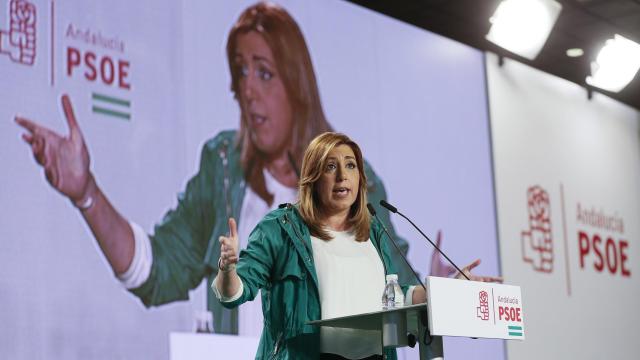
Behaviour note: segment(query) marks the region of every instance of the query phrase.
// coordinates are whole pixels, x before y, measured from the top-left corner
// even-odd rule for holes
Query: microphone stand
[[[404,261],[411,270],[419,283],[425,291],[425,293],[427,292],[426,287],[421,280],[419,276],[410,264],[408,260],[397,245],[385,226],[383,222],[379,218],[375,210],[372,205],[368,202],[367,207],[372,216],[374,216],[381,225],[384,231],[387,235],[393,245],[398,252],[400,254]],[[384,260],[383,263],[384,266]]]
[[[468,280],[471,279],[437,246],[431,241],[427,235],[423,233],[421,229],[416,225],[407,217],[399,211],[393,206],[384,200],[380,200],[380,205],[390,211],[399,215],[405,219],[425,238],[440,254],[444,256],[449,263],[454,266],[454,268]]]

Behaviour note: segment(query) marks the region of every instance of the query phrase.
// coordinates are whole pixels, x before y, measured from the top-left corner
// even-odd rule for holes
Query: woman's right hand
[[[44,169],[47,180],[54,188],[69,198],[76,204],[85,201],[91,184],[94,180],[89,169],[90,161],[89,154],[80,129],[75,117],[69,96],[65,94],[62,98],[62,105],[69,129],[69,135],[65,137],[28,119],[16,116],[15,121],[27,131],[22,137],[31,147],[34,158]]]
[[[238,254],[239,242],[237,230],[237,226],[236,222],[234,218],[229,218],[228,223],[230,231],[229,236],[220,236],[219,240],[221,248],[219,266],[221,271],[225,272],[233,269],[233,266],[239,261]]]
[[[237,294],[242,284],[240,279],[235,269],[235,265],[239,259],[238,254],[239,242],[237,230],[237,224],[233,218],[228,218],[229,230],[229,236],[220,236],[219,240],[221,248],[218,264],[219,270],[212,286],[215,286],[215,290],[216,296],[227,298],[231,298]]]

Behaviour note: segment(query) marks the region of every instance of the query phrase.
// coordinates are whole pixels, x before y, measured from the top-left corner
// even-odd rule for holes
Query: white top
[[[385,284],[384,268],[380,256],[370,240],[363,242],[356,242],[354,232],[339,232],[328,230],[333,240],[327,241],[311,236],[313,254],[318,280],[321,309],[321,318],[325,319],[377,311],[381,311],[381,297]],[[322,327],[320,348],[322,353],[334,353],[350,359],[356,359],[382,353],[379,332],[372,331]]]
[[[271,206],[262,200],[251,188],[247,186],[238,223],[238,234],[240,242],[240,249],[246,248],[249,234],[262,218],[270,211],[276,208],[282,203],[294,203],[297,198],[297,188],[289,188],[280,183],[264,168],[265,185],[268,192],[274,195],[274,200]],[[128,290],[139,287],[148,279],[153,261],[150,238],[139,225],[130,222],[134,237],[134,257],[128,269],[118,277],[121,282]],[[262,329],[262,317],[261,299],[259,294],[254,301],[245,303],[239,311],[239,335],[259,337]],[[242,293],[241,291],[233,297],[228,299],[237,299]],[[215,294],[220,298],[219,294]]]

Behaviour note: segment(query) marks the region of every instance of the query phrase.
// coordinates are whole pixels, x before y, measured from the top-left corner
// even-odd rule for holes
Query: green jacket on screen
[[[220,252],[218,238],[228,232],[227,218],[232,217],[239,221],[243,200],[247,187],[240,161],[240,150],[236,144],[236,130],[222,131],[203,146],[201,154],[199,172],[188,181],[185,191],[178,195],[178,204],[175,209],[168,211],[161,222],[155,226],[151,241],[153,261],[149,277],[140,287],[130,290],[147,306],[155,306],[179,300],[188,300],[188,291],[198,286],[205,277],[209,285],[217,273],[217,263]],[[208,309],[213,313],[214,329],[216,333],[238,334],[238,318],[236,309],[225,309],[216,298],[211,290],[207,285],[207,297]],[[378,201],[387,197],[381,181],[365,161],[365,169],[368,181],[368,200],[378,208]],[[401,283],[413,283],[411,271],[405,267],[394,247],[391,252],[392,261],[399,267],[399,279]],[[380,210],[379,215],[394,237],[395,233],[387,211]],[[404,239],[396,237],[398,244],[405,254],[409,246]]]
[[[264,327],[256,359],[316,359],[319,355],[319,327],[305,324],[309,321],[321,319],[321,309],[318,282],[313,257],[309,230],[294,206],[289,205],[283,208],[272,211],[260,222],[250,235],[247,249],[240,251],[240,259],[237,266],[237,272],[243,283],[243,292],[241,297],[233,302],[223,303],[225,307],[233,308],[247,301],[253,300],[261,289],[264,318]],[[396,273],[393,262],[390,258],[388,242],[383,240],[383,230],[377,221],[372,220],[370,228],[370,239],[384,262],[388,273]],[[387,350],[388,359],[395,359],[395,349]],[[406,293],[407,287],[403,286],[403,292]]]

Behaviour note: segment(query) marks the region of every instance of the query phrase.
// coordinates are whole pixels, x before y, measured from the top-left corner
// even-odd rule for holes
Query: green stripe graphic
[[[508,332],[509,336],[523,336],[522,326],[510,325],[508,325]]]
[[[129,120],[131,116],[130,114],[118,111],[108,109],[100,107],[94,105],[92,108],[93,112],[116,117],[124,119]]]
[[[113,97],[101,94],[96,93],[92,93],[92,99],[94,100],[101,101],[109,103],[124,106],[129,108],[131,104],[130,101]]]

